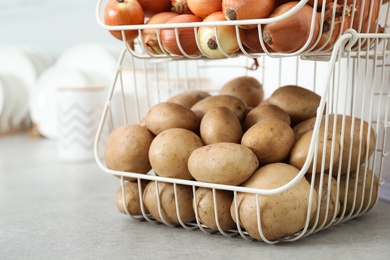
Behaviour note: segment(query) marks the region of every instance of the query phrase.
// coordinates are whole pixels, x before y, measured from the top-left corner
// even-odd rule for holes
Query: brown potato
[[[128,124],[115,129],[108,135],[104,153],[104,158],[107,168],[125,172],[133,172],[145,174],[151,169],[151,167],[148,155],[149,148],[153,140],[154,136],[148,129],[137,124]],[[124,179],[132,179],[126,177]]]
[[[115,202],[116,200],[116,206],[119,211],[124,214],[127,214],[125,208],[126,208],[130,215],[142,215],[142,212],[140,202],[140,197],[139,195],[141,191],[141,197],[143,190],[139,191],[138,182],[125,182],[124,185],[125,195],[126,201],[126,205],[124,205],[124,200],[122,190],[122,186],[119,187],[116,193]],[[145,187],[148,182],[149,181],[141,181],[141,185],[142,189],[145,188]],[[145,214],[149,212],[145,209]]]
[[[167,177],[185,179],[191,179],[193,178],[188,169],[187,163],[190,155],[194,150],[204,145],[204,144],[200,137],[194,133],[186,129],[180,128],[172,128],[164,131],[157,135],[150,146],[149,153],[150,164],[157,175]]]
[[[321,188],[321,195],[318,199],[319,204],[317,210],[314,215],[310,220],[309,227],[313,227],[315,224],[317,228],[318,227],[329,224],[333,219],[334,216],[337,216],[340,210],[340,203],[339,199],[337,195],[337,180],[333,177],[327,174],[323,174],[323,180]],[[318,196],[320,196],[320,176],[316,175],[315,178],[314,187],[316,191]],[[311,182],[313,176],[309,175],[306,175],[306,179]],[[319,211],[318,220],[317,219],[317,211]]]
[[[313,130],[315,126],[315,122],[317,117],[313,117],[311,118],[306,120],[294,126],[293,129],[296,141],[300,139],[302,136],[303,135],[311,130]]]
[[[215,215],[214,200],[212,189],[200,187],[196,191],[196,202],[195,206],[198,213],[199,218],[202,223],[208,227],[213,230],[220,230],[225,231],[231,229],[235,224],[231,216],[230,211],[230,207],[232,203],[233,199],[233,192],[225,190],[215,190],[218,217],[217,218],[219,226],[218,227]]]
[[[308,210],[311,219],[317,208],[317,195],[314,189],[313,194],[312,204],[309,206],[310,184],[305,178],[301,178],[295,185],[283,192],[272,195],[259,195],[259,202],[261,221],[261,230],[267,240],[276,240],[293,234],[304,228],[306,224],[306,218]],[[300,172],[296,167],[283,163],[273,163],[260,168],[241,186],[245,187],[263,189],[271,189],[280,187],[290,182]],[[262,240],[259,232],[257,212],[256,195],[247,193],[237,193],[237,199],[239,223],[248,233],[252,237],[259,240]],[[235,202],[233,201],[231,208],[231,214],[233,219],[237,224]]]
[[[243,134],[242,127],[240,122],[234,113],[229,108],[225,107],[219,107],[208,110],[203,117],[200,124],[200,135],[205,144],[210,144],[220,142],[225,142],[240,143]]]
[[[379,178],[373,174],[371,170],[367,169],[367,172],[363,165],[360,169],[358,175],[356,172],[352,172],[350,176],[346,175],[342,175],[340,179],[340,197],[341,207],[340,214],[345,210],[345,214],[349,214],[353,211],[353,214],[366,210],[370,210],[374,206],[377,201],[378,197],[379,183]],[[346,189],[348,194],[345,196]],[[355,190],[356,192],[356,198],[355,195]]]
[[[150,213],[157,221],[162,222],[173,225],[180,225],[180,219],[183,223],[187,223],[195,220],[195,215],[193,207],[193,192],[191,186],[180,185],[176,185],[176,190],[177,194],[175,195],[174,184],[170,183],[162,182],[150,181],[146,186],[144,190],[143,196],[143,200],[144,204]],[[161,216],[159,212],[158,201],[160,201],[161,211]],[[176,205],[175,196],[177,199],[179,205]],[[158,187],[158,191],[157,193],[156,182]],[[178,211],[175,209],[178,208]]]
[[[276,118],[281,120],[285,122],[289,125],[291,124],[290,116],[284,110],[277,106],[270,104],[262,104],[250,110],[246,116],[246,117],[243,124],[243,128],[246,130],[248,129],[256,123],[266,118]]]
[[[348,169],[351,172],[355,171],[361,165],[365,163],[365,157],[369,158],[374,151],[376,139],[375,133],[372,127],[370,130],[370,140],[367,139],[368,131],[368,123],[358,118],[353,119],[351,116],[345,116],[345,127],[344,136],[342,133],[342,129],[343,115],[337,115],[336,126],[336,132],[340,135],[340,139],[343,143],[343,148],[341,152],[341,174],[345,174],[348,173]],[[329,115],[328,133],[333,131],[334,115]],[[337,176],[339,165],[339,163],[333,166],[333,174]],[[360,132],[362,123],[363,123],[362,140],[360,140]],[[323,117],[321,127],[324,128],[325,126],[325,120]],[[368,147],[368,155],[366,152]]]
[[[215,96],[210,96],[203,99],[198,102],[192,106],[191,110],[195,112],[199,116],[197,117],[201,119],[207,111],[213,108],[220,107],[226,107],[233,111],[241,123],[243,121],[247,112],[248,107],[246,103],[242,100],[234,96],[228,95],[217,95]]]
[[[246,76],[243,76],[232,79],[223,85],[219,92],[220,95],[230,95],[235,96],[242,100],[250,107],[255,107],[261,103],[264,97],[264,93],[262,84],[254,77]]]
[[[167,99],[167,102],[171,102],[174,103],[179,104],[188,108],[191,108],[194,104],[203,99],[211,95],[209,92],[198,90],[190,90],[192,91],[188,91],[182,92]]]
[[[324,144],[324,131],[320,129],[317,140],[317,153],[315,169],[316,173],[327,170],[337,163],[339,159],[340,153],[340,136],[336,133],[334,141],[332,138],[332,132],[327,132],[326,141]],[[302,169],[305,163],[308,156],[309,150],[311,144],[311,140],[313,135],[313,130],[311,130],[306,133],[297,141],[295,143],[290,153],[289,164],[293,165],[299,169]],[[313,168],[314,164],[315,153],[310,165],[306,172],[312,173],[314,169]],[[325,163],[322,170],[322,165],[323,161]],[[325,151],[325,158],[324,156]]]
[[[320,103],[321,99],[319,95],[312,91],[299,86],[293,85],[286,85],[275,90],[267,100],[272,104],[278,106],[288,113],[291,119],[291,125],[294,126],[301,122],[313,117],[316,116],[317,109]]]
[[[243,145],[234,143],[214,143],[194,150],[188,160],[188,168],[193,178],[199,181],[213,183],[232,185],[239,185],[249,178],[253,172],[258,168],[258,161],[254,153],[247,147]]]
[[[196,114],[190,109],[181,105],[175,103],[169,102],[162,102],[153,106],[148,112],[144,119],[145,124],[148,129],[153,133],[157,135],[163,131],[172,128],[182,128],[187,129],[194,132],[198,131],[199,127],[200,121]]]
[[[285,160],[288,156],[292,147],[293,147],[295,139],[294,134],[292,128],[288,124],[281,120],[274,118],[268,118],[260,121],[247,130],[244,134],[241,141],[242,144],[250,148],[256,155],[259,161],[260,165],[263,165],[276,162],[281,162]]]

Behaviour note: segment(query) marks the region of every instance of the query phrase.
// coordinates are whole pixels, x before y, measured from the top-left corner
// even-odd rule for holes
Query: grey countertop
[[[292,243],[270,245],[260,242],[249,242],[241,238],[226,238],[219,234],[208,235],[199,230],[191,231],[131,219],[118,211],[115,206],[114,197],[119,185],[119,180],[101,171],[95,162],[73,163],[61,162],[57,157],[55,141],[30,138],[24,133],[6,137],[0,137],[0,259],[159,259],[228,259],[241,258],[250,259],[269,258],[284,259],[288,257],[306,259],[390,259],[390,204],[381,200],[374,209],[358,218],[322,231]]]

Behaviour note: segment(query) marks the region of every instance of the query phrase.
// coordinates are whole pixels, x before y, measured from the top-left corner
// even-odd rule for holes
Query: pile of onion
[[[145,15],[145,17],[150,17],[158,13],[163,12],[170,11],[171,9],[171,1],[169,0],[137,0],[141,5],[144,11]]]

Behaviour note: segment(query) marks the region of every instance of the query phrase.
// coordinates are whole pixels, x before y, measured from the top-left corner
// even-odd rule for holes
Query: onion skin
[[[265,53],[265,52],[260,43],[259,32],[258,28],[257,27],[252,29],[243,30],[244,34],[243,40],[243,44],[246,48],[246,51],[250,53]],[[268,52],[274,52],[268,45],[264,43],[264,45],[266,48]]]
[[[354,9],[351,13],[353,21],[352,24],[352,28],[356,30],[359,33],[382,33],[384,29],[379,26],[377,27],[379,13],[380,5],[380,0],[355,0],[346,0],[348,6],[352,6],[355,4]],[[337,0],[337,4],[343,5],[345,0]],[[372,14],[370,21],[369,19],[370,13]],[[373,6],[371,11],[371,3]],[[362,14],[362,18],[360,17]],[[360,26],[360,22],[362,22],[361,24]]]
[[[310,5],[305,5],[295,13],[287,18],[277,22],[266,24],[263,31],[263,38],[267,45],[275,51],[280,52],[289,53],[297,51],[301,49],[305,45],[308,40],[311,29],[311,21],[313,13],[313,9]],[[299,2],[289,2],[280,6],[273,11],[270,17],[275,17],[292,9]],[[313,45],[319,36],[320,24],[320,15],[315,12],[316,17],[313,31],[313,35],[308,47],[309,48]]]
[[[182,47],[186,54],[191,55],[197,54],[199,51],[196,41],[196,35],[193,27],[188,27],[184,28],[179,28],[178,31],[179,41]],[[170,29],[162,29],[160,32],[161,41],[164,49],[169,53],[179,55],[185,55],[181,51],[177,43],[177,39],[176,38],[174,29],[168,28]],[[198,22],[202,22],[202,19],[192,14],[184,14],[173,17],[165,23],[185,23]]]
[[[145,17],[144,12],[142,7],[137,0],[110,0],[107,4],[104,11],[104,21],[106,25],[113,26],[130,25],[143,24]],[[138,36],[138,30],[125,30],[125,38],[128,43],[132,43],[134,39]],[[120,40],[123,41],[122,32],[120,31],[109,31],[111,35]]]
[[[265,18],[269,16],[272,11],[274,7],[274,0],[222,0],[222,10],[227,20],[235,20],[256,19]],[[252,25],[243,25],[239,28],[246,29],[252,29],[257,27],[257,23]]]
[[[145,15],[145,17],[150,17],[158,13],[163,12],[170,11],[171,7],[171,1],[169,0],[137,0],[141,5],[144,11]]]
[[[150,29],[146,29],[142,30],[142,39],[148,51],[154,54],[163,54],[163,52],[160,47],[158,40],[157,32],[158,31],[154,28]],[[163,24],[165,23],[172,18],[176,16],[178,16],[178,14],[174,12],[161,12],[154,15],[148,20],[146,24]]]
[[[222,11],[222,0],[187,0],[187,4],[192,13],[204,19],[205,18],[211,14],[217,12]]]
[[[203,26],[198,29],[197,35],[200,46],[200,50],[210,58],[225,58],[226,56],[222,53],[220,49],[222,49],[227,55],[231,55],[235,53],[239,50],[239,46],[238,41],[236,35],[236,31],[235,26],[218,26],[216,36],[215,30],[213,26],[205,27],[207,26]],[[226,20],[222,11],[220,11],[211,14],[204,19],[204,22],[227,21]],[[239,31],[240,39],[242,39],[243,35],[242,31]],[[216,41],[218,36],[218,42]]]
[[[338,4],[334,5],[335,3],[331,2],[326,5],[326,9],[322,29],[322,33],[320,39],[315,48],[316,49],[320,49],[325,50],[331,48],[339,37],[341,35],[350,27],[350,23],[351,15],[350,17],[351,8],[343,8],[343,6]],[[334,26],[332,31],[330,31],[332,27],[332,23],[334,23],[333,26]],[[335,9],[335,13],[333,18],[333,9]],[[344,21],[342,20],[344,16]]]
[[[179,14],[193,14],[189,8],[187,2],[187,0],[171,0],[172,11]]]

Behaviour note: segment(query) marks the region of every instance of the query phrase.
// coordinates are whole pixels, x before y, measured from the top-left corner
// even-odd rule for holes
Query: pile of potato
[[[152,169],[158,176],[203,182],[263,189],[278,188],[290,182],[304,166],[313,134],[314,124],[321,97],[310,90],[294,85],[281,86],[265,101],[262,84],[253,77],[243,76],[227,82],[216,95],[197,90],[181,93],[152,107],[139,124],[127,124],[113,130],[107,140],[104,157],[108,169],[146,174]],[[174,226],[198,220],[210,229],[224,231],[232,229],[238,224],[252,237],[259,240],[276,240],[293,234],[303,229],[308,221],[310,227],[322,226],[329,223],[340,214],[349,214],[374,205],[377,197],[378,179],[371,171],[365,171],[364,164],[374,151],[375,134],[365,121],[347,116],[330,115],[328,121],[322,120],[318,140],[318,152],[315,165],[312,161],[305,178],[300,179],[296,185],[276,195],[259,195],[262,235],[259,231],[256,202],[256,194],[238,193],[235,200],[232,191],[197,187],[195,195],[191,186],[179,185],[158,181],[142,181],[142,191],[135,180],[126,177],[125,190],[126,206],[123,202],[122,186],[118,190],[116,200],[119,211],[141,216],[140,199],[141,195],[145,212],[158,221]],[[340,179],[340,190],[337,197],[337,175]],[[362,141],[359,133],[363,127]],[[311,193],[311,183],[314,179],[313,188]],[[342,125],[346,134],[342,135]],[[326,150],[322,150],[326,140]],[[213,209],[216,200],[217,210]],[[357,186],[355,199],[354,193]]]

